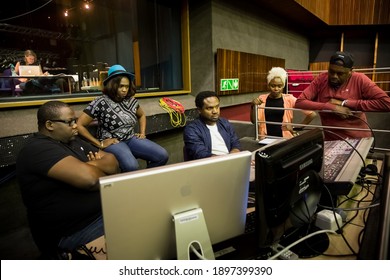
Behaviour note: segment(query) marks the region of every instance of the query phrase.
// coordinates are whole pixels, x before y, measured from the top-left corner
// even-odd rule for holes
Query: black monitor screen
[[[280,242],[288,229],[298,228],[310,222],[316,210],[321,195],[322,185],[321,180],[318,173],[321,169],[323,158],[323,132],[317,128],[303,133],[293,138],[269,145],[257,151],[255,155],[255,162],[256,174],[255,181],[256,205],[255,209],[257,222],[256,227],[256,233],[258,236],[258,244],[261,249]]]

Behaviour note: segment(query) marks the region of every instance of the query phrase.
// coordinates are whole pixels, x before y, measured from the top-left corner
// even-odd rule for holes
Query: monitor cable
[[[340,139],[338,140],[341,140],[348,144],[357,154],[360,158],[363,164],[363,167],[366,168],[366,165],[365,160],[358,150],[353,146],[355,145],[352,145],[349,141],[338,134],[332,131],[326,129],[322,130],[325,131],[334,135]],[[375,137],[374,140],[375,142]]]
[[[330,233],[337,234],[335,231],[331,230],[321,230],[317,231],[305,236],[290,244],[283,249],[277,253],[268,258],[268,260],[274,260],[278,258],[278,257],[298,244],[316,235],[324,233]]]
[[[358,119],[364,123],[370,131],[373,138],[373,142],[370,150],[371,154],[375,149],[376,145],[376,138],[372,128],[367,121],[364,120],[360,117],[353,114],[349,115],[346,116],[351,117]],[[323,110],[320,112],[333,113],[335,112],[328,110]],[[343,139],[343,137],[334,132],[333,133],[341,139]],[[363,113],[360,111],[350,111],[353,113]],[[327,130],[329,129],[324,129],[324,131],[329,132],[333,132],[329,130]],[[340,128],[342,128],[341,126]],[[346,129],[348,129],[347,127]]]
[[[200,253],[198,251],[194,246],[192,243],[190,246],[191,251],[201,260],[209,260],[206,258]]]
[[[341,229],[343,228],[339,225],[337,218],[335,214],[336,213],[335,209],[335,205],[333,200],[332,195],[330,191],[326,185],[324,183],[323,186],[327,192],[330,198],[331,204],[331,209],[333,212],[337,226],[339,232],[345,243],[353,254],[354,255],[356,256],[357,254],[350,244],[349,243],[343,233]]]

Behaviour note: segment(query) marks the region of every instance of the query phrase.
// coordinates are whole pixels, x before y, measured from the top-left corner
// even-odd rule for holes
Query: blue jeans
[[[70,236],[64,237],[61,239],[58,245],[59,248],[70,250],[74,250],[79,246],[84,245],[104,235],[104,228],[102,216],[101,214],[97,219],[87,226],[86,227]]]
[[[137,170],[139,166],[137,159],[141,159],[146,160],[147,164],[147,168],[155,167],[164,165],[167,163],[169,156],[167,152],[164,148],[150,140],[146,139],[141,139],[134,136],[128,140],[122,141],[116,144],[113,144],[104,149],[104,151],[110,153],[114,154],[119,163],[122,172],[125,172]]]

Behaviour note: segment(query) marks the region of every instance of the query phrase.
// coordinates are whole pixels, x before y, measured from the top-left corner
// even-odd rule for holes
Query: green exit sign
[[[220,82],[220,91],[234,90],[238,90],[239,86],[239,79],[237,78],[233,79],[221,79]]]

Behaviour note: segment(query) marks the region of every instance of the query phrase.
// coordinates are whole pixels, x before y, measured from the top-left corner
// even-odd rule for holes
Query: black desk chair
[[[7,91],[11,92],[11,95],[14,96],[20,96],[21,89],[16,88],[16,85],[20,83],[20,82],[18,79],[14,78],[1,78],[2,80],[2,91]],[[8,68],[4,70],[2,75],[5,76],[12,76],[12,72],[10,68]]]

